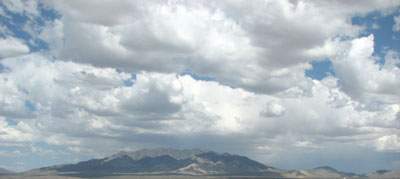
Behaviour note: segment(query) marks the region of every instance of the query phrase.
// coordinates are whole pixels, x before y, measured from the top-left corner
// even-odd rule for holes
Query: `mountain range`
[[[7,169],[1,168],[0,169],[0,175],[9,174],[13,173],[13,172]]]
[[[356,178],[369,176],[379,178],[385,176],[398,176],[396,172],[383,170],[374,172],[367,175],[361,175],[353,173],[342,172],[328,166],[319,167],[306,170],[284,170],[263,164],[243,156],[226,153],[219,153],[211,151],[204,151],[196,149],[186,149],[182,150],[174,149],[157,148],[155,149],[144,149],[131,152],[123,151],[110,156],[98,159],[93,159],[72,164],[59,165],[46,167],[32,170],[24,173],[36,175],[52,174],[61,175],[88,176],[119,175],[202,175],[225,176],[259,176],[285,178]]]

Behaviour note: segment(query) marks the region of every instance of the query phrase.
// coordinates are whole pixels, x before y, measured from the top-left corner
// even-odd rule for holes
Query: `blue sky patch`
[[[30,100],[26,100],[24,104],[27,109],[32,112],[36,111],[37,109],[36,105],[31,101]]]
[[[334,77],[335,73],[332,63],[329,59],[324,59],[326,60],[319,61],[315,61],[311,62],[312,68],[308,70],[305,71],[305,75],[314,79],[320,80],[330,75]]]

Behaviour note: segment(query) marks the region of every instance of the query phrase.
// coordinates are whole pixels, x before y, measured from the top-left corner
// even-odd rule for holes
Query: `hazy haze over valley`
[[[248,1],[236,0],[200,1],[178,0],[0,0],[0,173],[21,172],[94,160],[95,166],[112,171],[158,171],[163,163],[170,168],[162,168],[174,174],[183,174],[188,171],[209,174],[215,170],[221,173],[235,170],[254,173],[304,176],[361,174],[374,176],[397,175],[400,167],[400,0],[394,0],[256,0]],[[95,163],[106,157],[119,160],[106,166]],[[129,153],[140,149],[149,149],[139,154]],[[240,160],[234,156],[242,156],[250,160]],[[51,168],[70,172],[74,167],[67,169]],[[200,159],[216,165],[200,163]],[[268,167],[280,170],[271,172]]]

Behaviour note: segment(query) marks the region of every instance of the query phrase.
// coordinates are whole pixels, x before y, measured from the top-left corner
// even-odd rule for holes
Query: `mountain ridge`
[[[14,172],[8,169],[7,169],[0,167],[0,175],[9,174],[15,173]]]
[[[363,175],[347,172],[343,172],[329,166],[323,166],[302,170],[285,170],[266,165],[244,156],[227,153],[218,153],[213,151],[196,149],[181,149],[159,148],[153,149],[143,149],[135,151],[121,151],[115,154],[103,158],[87,160],[72,164],[67,164],[44,167],[25,172],[29,174],[49,174],[82,176],[103,175],[117,175],[121,174],[146,175],[213,175],[218,176],[222,175],[227,176],[260,176],[284,178],[354,178],[366,177],[379,178],[382,176],[396,176],[398,173],[386,170],[382,170]]]
[[[100,173],[107,174],[125,173],[166,174],[191,175],[277,175],[277,173],[268,170],[274,168],[250,159],[244,156],[237,155],[226,153],[219,153],[211,151],[205,151],[197,149],[183,149],[157,148],[155,149],[144,149],[136,151],[121,151],[110,156],[98,159],[93,159],[72,164],[61,165],[45,167],[33,170],[30,172],[53,172],[62,174],[65,173],[78,173],[83,174]]]
[[[156,148],[152,149],[142,149],[134,151],[120,151],[117,153],[110,156],[109,159],[113,159],[111,158],[116,157],[123,155],[126,155],[134,159],[138,160],[144,157],[148,156],[152,157],[164,155],[168,155],[176,159],[182,159],[187,158],[193,155],[205,152],[207,152],[199,149],[183,149],[177,150],[179,149],[165,148]]]

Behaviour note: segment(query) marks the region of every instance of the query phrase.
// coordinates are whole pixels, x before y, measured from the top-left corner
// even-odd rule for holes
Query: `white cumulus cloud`
[[[3,58],[11,57],[24,54],[29,53],[30,50],[28,46],[22,41],[18,39],[12,37],[9,37],[5,38],[0,38],[0,59]]]

